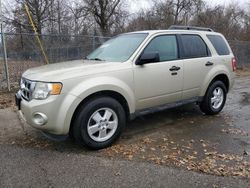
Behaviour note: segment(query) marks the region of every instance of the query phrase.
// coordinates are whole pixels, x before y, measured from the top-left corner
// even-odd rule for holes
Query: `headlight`
[[[61,83],[48,83],[40,82],[36,82],[35,87],[35,88],[32,94],[32,98],[35,99],[42,100],[47,98],[51,95],[59,95],[61,93],[62,85]]]

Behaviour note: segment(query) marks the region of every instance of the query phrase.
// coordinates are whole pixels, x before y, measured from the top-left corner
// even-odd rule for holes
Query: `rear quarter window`
[[[229,50],[228,46],[223,38],[224,37],[222,37],[218,35],[207,35],[207,37],[210,41],[214,47],[218,54],[219,55],[228,55],[230,54],[230,50]]]

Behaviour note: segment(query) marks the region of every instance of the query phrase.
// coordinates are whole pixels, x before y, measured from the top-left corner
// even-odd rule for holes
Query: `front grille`
[[[32,98],[32,92],[34,91],[35,83],[36,82],[33,82],[24,78],[22,78],[21,81],[21,94],[22,98],[28,101],[30,101]]]

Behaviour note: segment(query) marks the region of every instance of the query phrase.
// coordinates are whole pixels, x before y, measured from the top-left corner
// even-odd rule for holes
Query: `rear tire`
[[[214,81],[209,87],[203,100],[200,105],[200,107],[201,111],[208,115],[215,115],[221,112],[224,107],[226,101],[227,95],[227,90],[225,84],[221,81]]]
[[[72,129],[75,140],[79,143],[83,145],[88,147],[88,148],[96,150],[105,148],[111,146],[113,142],[115,142],[120,136],[124,128],[126,123],[126,119],[125,112],[121,104],[116,100],[112,98],[108,97],[97,97],[99,98],[94,98],[90,100],[81,106],[78,110],[73,123],[73,129]]]

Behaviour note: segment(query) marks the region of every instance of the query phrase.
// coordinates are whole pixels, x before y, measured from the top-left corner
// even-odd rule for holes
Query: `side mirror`
[[[144,53],[140,56],[136,62],[136,65],[143,65],[148,63],[159,62],[160,60],[159,53],[157,52],[152,52],[150,53]]]

